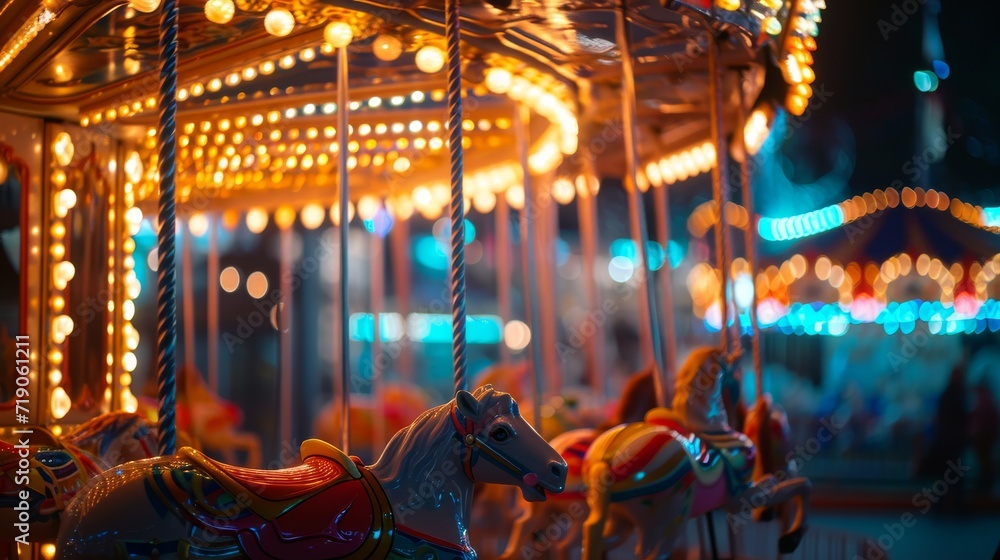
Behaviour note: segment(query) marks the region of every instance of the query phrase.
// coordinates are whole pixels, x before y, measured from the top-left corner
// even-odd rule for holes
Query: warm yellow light
[[[56,387],[51,394],[50,403],[50,412],[54,419],[62,419],[69,411],[72,405],[72,402],[69,396],[62,387]]]
[[[504,327],[504,340],[506,345],[512,350],[519,351],[527,347],[531,339],[531,331],[527,324],[518,320],[514,320],[507,323]]]
[[[268,221],[268,215],[265,210],[258,208],[250,209],[246,216],[246,223],[247,227],[252,233],[259,234],[266,228]]]
[[[207,233],[209,225],[208,220],[203,213],[195,213],[188,220],[188,228],[191,234],[196,237],[201,237]]]
[[[513,78],[512,74],[507,70],[503,68],[489,68],[485,74],[485,84],[488,90],[496,94],[505,94],[510,90]]]
[[[402,52],[403,48],[401,41],[393,35],[387,34],[380,34],[375,39],[372,45],[373,53],[378,59],[389,62],[396,60]]]
[[[523,208],[525,200],[525,193],[522,185],[513,185],[505,192],[505,198],[508,204],[512,209],[519,210]]]
[[[379,201],[375,196],[365,195],[359,200],[357,209],[359,217],[363,220],[369,220],[374,219],[381,205]]]
[[[268,281],[266,277],[262,272],[257,271],[250,274],[246,283],[248,293],[255,299],[260,299],[266,294],[268,287]]]
[[[494,209],[497,201],[496,196],[492,191],[486,190],[482,190],[475,194],[472,199],[472,204],[476,211],[486,215]]]
[[[300,218],[303,225],[306,229],[313,230],[321,226],[325,218],[326,211],[319,205],[312,203],[302,207],[300,214]]]
[[[238,289],[240,282],[240,272],[234,267],[231,266],[224,269],[220,274],[219,282],[222,289],[228,293],[231,293]]]
[[[55,278],[62,282],[68,282],[74,278],[75,274],[75,266],[70,261],[62,261],[54,266],[53,271]]]
[[[289,206],[281,206],[276,209],[274,219],[276,225],[283,230],[287,229],[294,224],[296,216],[295,210]]]
[[[208,20],[214,23],[221,24],[225,24],[232,20],[235,14],[235,6],[232,0],[208,0],[205,4],[205,13]]]
[[[137,359],[134,353],[129,351],[124,353],[122,357],[122,365],[124,370],[128,372],[134,371],[137,366]]]
[[[324,29],[324,39],[335,48],[343,48],[350,44],[353,38],[353,31],[350,25],[341,21],[329,22]]]
[[[560,204],[567,205],[574,199],[576,191],[574,184],[570,179],[564,177],[560,177],[553,182],[552,189],[552,197]]]
[[[67,166],[72,161],[75,151],[75,147],[70,135],[66,132],[61,132],[56,135],[52,145],[53,153],[57,163],[61,166]]]
[[[137,11],[145,13],[151,13],[157,10],[160,4],[160,0],[129,0],[128,6]]]
[[[293,30],[295,23],[293,15],[287,10],[280,8],[274,8],[266,14],[264,24],[267,32],[276,37],[283,37],[288,35]]]
[[[338,203],[331,206],[329,213],[331,220],[334,225],[339,226],[341,222],[340,217],[340,208]],[[352,221],[355,215],[355,207],[349,200],[347,209],[348,213],[348,224]]]
[[[418,68],[425,73],[435,73],[441,70],[444,64],[445,60],[444,54],[442,50],[436,46],[432,45],[427,45],[420,49],[416,54],[415,61]]]

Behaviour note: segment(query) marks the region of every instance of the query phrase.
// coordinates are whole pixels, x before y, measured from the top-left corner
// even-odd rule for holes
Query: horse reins
[[[466,475],[475,483],[472,467],[476,460],[476,451],[480,452],[490,461],[528,486],[534,486],[538,484],[538,478],[536,474],[517,462],[502,455],[486,441],[475,433],[475,422],[468,418],[460,420],[457,405],[453,405],[451,413],[451,420],[456,429],[457,434],[465,446],[467,452],[463,460],[463,465]]]

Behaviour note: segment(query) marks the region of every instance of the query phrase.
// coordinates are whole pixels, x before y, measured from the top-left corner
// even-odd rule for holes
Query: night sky
[[[861,194],[890,184],[896,180],[908,181],[902,165],[914,158],[918,96],[936,95],[944,107],[944,125],[961,136],[948,148],[943,168],[932,180],[945,183],[932,185],[926,175],[912,185],[935,188],[975,204],[1000,204],[997,189],[1000,164],[998,125],[1000,121],[1000,80],[998,76],[1000,53],[996,24],[1000,11],[997,3],[961,0],[832,0],[824,12],[815,56],[816,86],[823,84],[833,93],[803,130],[806,141],[785,148],[785,153],[822,170],[824,150],[809,150],[810,145],[823,142],[824,131],[840,120],[848,125],[856,144],[856,165],[848,183],[851,194]],[[951,71],[934,94],[918,93],[913,80],[913,71],[930,69],[921,51],[925,11],[934,9],[940,6],[939,22],[945,57]],[[916,9],[900,26],[901,14]],[[887,23],[880,30],[879,20]]]

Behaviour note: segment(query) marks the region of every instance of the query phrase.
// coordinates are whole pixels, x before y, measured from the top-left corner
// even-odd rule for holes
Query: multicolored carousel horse
[[[511,396],[486,386],[472,394],[461,390],[453,401],[429,410],[393,437],[375,465],[367,467],[320,440],[306,440],[301,449],[304,465],[276,471],[253,470],[221,464],[188,447],[176,455],[133,462],[96,477],[69,506],[59,534],[56,554],[63,559],[152,558],[294,558],[298,560],[345,558],[400,558],[475,559],[467,531],[474,482],[518,486],[526,500],[541,500],[564,489],[567,464],[525,421]]]
[[[580,544],[582,520],[587,516],[586,486],[581,475],[583,459],[591,444],[600,434],[614,426],[624,423],[641,421],[645,413],[656,406],[655,390],[653,377],[655,369],[650,368],[633,374],[624,389],[616,411],[609,421],[594,429],[579,429],[566,432],[551,440],[550,445],[561,455],[568,465],[566,488],[562,493],[545,502],[529,503],[515,522],[502,559],[510,559],[545,555],[549,558],[569,558],[571,551]]]
[[[99,416],[81,425],[62,438],[40,426],[26,426],[30,434],[7,433],[6,441],[0,443],[0,542],[12,543],[16,536],[28,532],[31,542],[54,541],[59,527],[61,514],[69,503],[90,479],[111,467],[129,461],[148,458],[157,454],[156,426],[137,414],[116,412]],[[27,531],[21,531],[14,525],[20,521],[22,511],[27,511]]]
[[[723,390],[738,391],[739,384],[730,382],[734,359],[718,349],[700,348],[692,353],[678,373],[673,409],[657,408],[649,412],[643,422],[627,424],[609,430],[596,439],[585,456],[582,470],[587,486],[589,514],[584,524],[584,559],[591,560],[602,558],[610,544],[619,543],[633,529],[638,531],[637,558],[648,560],[668,558],[686,520],[720,508],[736,512],[745,501],[768,507],[797,500],[796,514],[778,541],[781,553],[795,551],[807,527],[806,516],[810,486],[807,479],[797,478],[779,481],[771,475],[755,482],[752,478],[757,449],[750,439],[730,427],[723,403]]]

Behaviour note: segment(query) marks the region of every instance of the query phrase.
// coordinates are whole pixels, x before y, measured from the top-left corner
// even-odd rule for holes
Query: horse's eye
[[[496,428],[492,430],[490,434],[490,438],[498,442],[504,442],[508,440],[512,435],[509,429],[506,427],[501,426]]]

